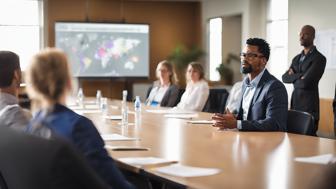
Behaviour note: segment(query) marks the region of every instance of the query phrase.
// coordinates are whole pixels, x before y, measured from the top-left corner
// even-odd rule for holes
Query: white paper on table
[[[168,166],[162,167],[155,169],[157,172],[166,174],[174,176],[185,177],[193,177],[204,176],[208,176],[212,175],[217,174],[220,172],[220,169],[214,168],[205,168],[186,166],[178,164],[174,164]]]
[[[99,110],[100,109],[98,105],[85,105],[84,107],[82,106],[75,105],[77,106],[71,106],[70,108],[73,110]]]
[[[84,114],[88,114],[101,113],[101,110],[91,110],[93,109],[89,110],[83,109],[85,110],[81,109],[83,110],[74,110],[76,113],[81,115]]]
[[[85,105],[85,109],[100,109],[100,107],[96,104],[91,104],[89,105]]]
[[[138,138],[134,138],[128,137],[118,134],[102,134],[101,137],[102,137],[104,141],[128,141],[141,140]]]
[[[126,158],[121,158],[117,159],[125,163],[137,166],[144,166],[148,165],[161,164],[175,163],[178,161],[174,161],[161,158],[153,157],[130,157]]]
[[[116,120],[122,120],[122,115],[110,115],[108,116],[104,116],[105,119]]]
[[[326,164],[330,163],[333,159],[333,154],[326,154],[322,155],[306,157],[297,157],[296,156],[295,161],[307,163],[320,164]]]
[[[216,122],[213,120],[191,120],[189,121],[188,122],[188,123],[195,124],[213,124]]]
[[[128,121],[127,126],[134,126],[135,124],[136,123],[129,122]],[[121,126],[123,126],[122,122],[118,122],[117,124]]]
[[[96,104],[96,101],[94,100],[85,100],[83,103],[87,105],[92,104],[90,105]]]
[[[169,118],[173,118],[186,119],[190,119],[198,117],[198,114],[194,114],[196,113],[192,114],[165,114],[164,117]]]
[[[119,109],[119,107],[114,105],[110,105],[110,108],[113,109]]]
[[[105,148],[113,151],[149,151],[150,149],[150,148],[138,146],[117,146],[105,145]]]
[[[147,109],[146,111],[151,113],[162,114],[193,114],[196,112],[192,111],[185,110],[173,109]]]

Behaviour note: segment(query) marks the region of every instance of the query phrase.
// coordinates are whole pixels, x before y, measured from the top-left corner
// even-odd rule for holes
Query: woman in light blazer
[[[156,73],[158,80],[154,82],[154,84],[148,89],[147,96],[146,104],[148,105],[155,106],[170,107],[174,107],[177,103],[178,96],[179,92],[179,89],[177,85],[175,85],[175,73],[174,73],[172,64],[166,60],[160,62],[157,66]]]

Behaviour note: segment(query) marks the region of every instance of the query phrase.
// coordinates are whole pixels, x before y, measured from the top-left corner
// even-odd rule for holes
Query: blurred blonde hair
[[[164,60],[160,62],[159,62],[156,69],[156,76],[159,80],[159,77],[158,72],[159,66],[163,66],[167,68],[167,70],[171,73],[169,77],[170,82],[171,84],[175,84],[177,79],[176,80],[176,75],[174,71],[173,66],[168,60]]]
[[[58,102],[67,89],[70,89],[71,85],[71,77],[68,65],[68,61],[66,56],[64,52],[58,49],[54,48],[47,48],[34,55],[28,68],[26,73],[27,91],[29,95],[32,99],[37,101],[39,105],[39,101],[43,99],[47,100],[50,102],[54,103]]]

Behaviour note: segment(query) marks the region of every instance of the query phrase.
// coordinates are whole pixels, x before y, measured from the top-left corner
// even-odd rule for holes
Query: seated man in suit
[[[21,71],[20,66],[19,59],[18,55],[12,52],[8,51],[0,51],[0,122],[5,126],[10,127],[16,129],[23,130],[28,123],[30,118],[30,114],[22,109],[18,104],[18,93],[21,81]]]
[[[229,128],[231,129],[236,128],[241,131],[286,131],[288,104],[287,92],[283,84],[277,79],[269,73],[265,67],[270,55],[270,49],[269,45],[265,40],[257,38],[251,38],[246,41],[246,45],[244,50],[241,54],[242,63],[241,68],[242,73],[247,74],[247,75],[243,81],[242,92],[238,114],[236,118],[229,110],[224,114],[215,114],[212,118],[215,122],[213,126],[221,128]]]

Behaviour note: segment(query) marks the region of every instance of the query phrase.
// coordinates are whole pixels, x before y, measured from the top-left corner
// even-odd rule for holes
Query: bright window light
[[[216,72],[216,67],[222,63],[222,18],[214,18],[209,20],[209,55],[210,69],[209,67],[210,73],[210,79],[211,81],[215,81],[220,79],[220,77],[217,71]]]
[[[271,49],[271,54],[269,62],[267,65],[267,67],[272,74],[276,77],[281,80],[281,76],[288,68],[288,58],[287,60],[288,54],[288,0],[269,0],[268,12],[267,29],[267,39],[270,45]]]
[[[39,51],[42,44],[42,12],[42,5],[43,1],[39,0],[0,0],[0,50],[7,50],[15,52],[19,55],[22,70],[25,70],[32,56]]]

